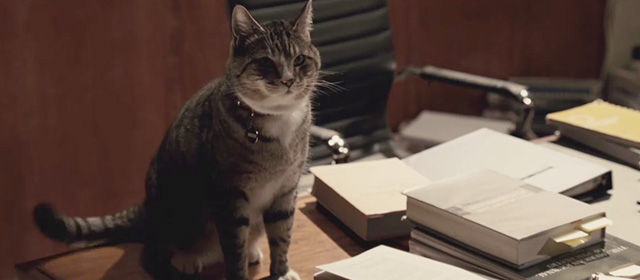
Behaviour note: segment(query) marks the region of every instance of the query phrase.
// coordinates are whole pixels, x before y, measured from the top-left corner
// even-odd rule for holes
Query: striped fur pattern
[[[74,243],[80,240],[85,241],[92,241],[107,240],[120,242],[135,241],[139,240],[139,235],[135,235],[140,232],[144,215],[144,209],[139,205],[121,211],[112,215],[99,216],[93,217],[68,217],[57,214],[49,204],[38,204],[34,211],[34,216],[36,220],[36,224],[52,239],[66,243]]]
[[[226,279],[248,279],[248,265],[259,262],[263,256],[256,242],[265,232],[270,246],[271,272],[273,279],[296,280],[298,276],[289,266],[288,256],[296,198],[296,186],[307,161],[309,140],[309,129],[312,121],[310,99],[316,85],[321,64],[318,52],[310,43],[311,15],[311,1],[309,0],[300,15],[292,21],[277,21],[261,24],[257,23],[245,8],[238,6],[233,10],[231,54],[227,63],[225,76],[208,84],[188,101],[167,132],[150,165],[146,180],[146,198],[142,204],[114,215],[95,218],[73,218],[58,214],[47,204],[38,205],[34,212],[36,222],[44,234],[54,239],[68,243],[103,239],[120,241],[141,240],[146,243],[146,247],[171,254],[170,263],[181,272],[191,274],[199,272],[208,264],[224,260],[226,268]],[[260,132],[261,140],[254,144],[247,138],[248,125]]]

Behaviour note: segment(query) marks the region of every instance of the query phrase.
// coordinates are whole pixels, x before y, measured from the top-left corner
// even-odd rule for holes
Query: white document
[[[352,280],[422,280],[426,279],[435,280],[485,280],[485,278],[460,268],[385,246],[381,245],[352,258],[324,265],[318,266],[318,268],[335,275]]]
[[[542,147],[524,140],[488,129],[481,129],[406,158],[402,161],[432,181],[438,180],[482,169],[489,169],[549,191],[560,193],[571,196],[580,194],[568,192],[572,189],[585,183],[590,182],[611,171],[607,168]]]

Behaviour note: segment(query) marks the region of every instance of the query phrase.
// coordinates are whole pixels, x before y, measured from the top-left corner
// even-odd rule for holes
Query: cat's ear
[[[247,9],[240,5],[236,5],[233,10],[232,15],[231,22],[232,34],[235,39],[248,36],[255,33],[260,32],[265,32],[264,28],[252,17]]]
[[[294,29],[298,31],[306,40],[310,40],[310,32],[312,29],[312,0],[308,0],[303,8],[301,13],[294,21]]]

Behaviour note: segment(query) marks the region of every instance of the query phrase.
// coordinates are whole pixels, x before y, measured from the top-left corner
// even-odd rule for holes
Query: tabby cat
[[[68,243],[83,241],[106,240],[117,242],[139,240],[150,246],[170,252],[173,266],[184,273],[191,274],[200,272],[204,265],[224,261],[227,279],[248,279],[248,264],[260,262],[262,253],[257,245],[258,238],[266,231],[270,248],[271,278],[287,280],[300,279],[288,265],[288,256],[296,197],[296,186],[307,160],[311,119],[310,97],[316,86],[321,65],[319,53],[310,40],[312,8],[309,0],[298,17],[291,21],[273,21],[260,25],[243,6],[236,6],[233,10],[231,23],[232,37],[230,56],[227,62],[225,76],[208,84],[188,101],[168,130],[150,165],[146,179],[146,198],[142,204],[114,215],[88,218],[70,217],[59,214],[48,204],[39,204],[34,211],[34,218],[43,233],[53,239]]]

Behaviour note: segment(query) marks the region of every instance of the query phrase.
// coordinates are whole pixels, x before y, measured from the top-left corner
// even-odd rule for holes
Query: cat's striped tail
[[[142,235],[142,228],[144,216],[144,209],[142,205],[138,205],[111,215],[92,217],[70,217],[62,215],[55,211],[50,204],[40,203],[35,208],[33,214],[35,222],[43,234],[52,239],[69,244],[100,241],[111,242],[128,242],[137,241]]]

